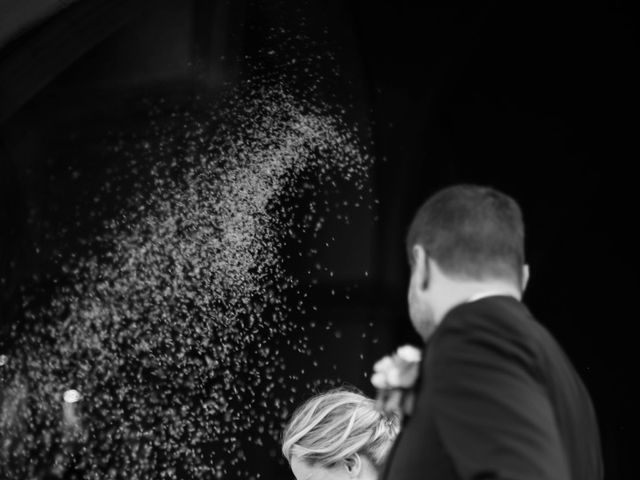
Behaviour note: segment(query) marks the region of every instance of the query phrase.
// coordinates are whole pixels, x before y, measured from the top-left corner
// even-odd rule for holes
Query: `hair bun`
[[[376,433],[376,437],[384,435],[395,437],[399,433],[400,427],[400,418],[398,414],[392,411],[379,410],[380,416],[379,425]]]

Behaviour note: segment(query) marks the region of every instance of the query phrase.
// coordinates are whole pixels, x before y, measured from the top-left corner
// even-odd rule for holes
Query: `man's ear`
[[[529,282],[530,276],[530,269],[528,264],[524,264],[522,268],[522,278],[521,291],[524,292]]]
[[[359,454],[355,453],[347,457],[343,460],[344,467],[346,470],[350,478],[354,478],[358,477],[362,469],[362,460]]]
[[[413,260],[413,270],[412,275],[416,275],[416,283],[422,290],[426,290],[429,286],[430,274],[430,266],[426,252],[422,246],[415,244],[412,250]]]

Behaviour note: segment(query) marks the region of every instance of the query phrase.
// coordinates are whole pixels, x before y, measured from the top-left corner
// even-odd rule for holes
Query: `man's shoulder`
[[[455,350],[472,347],[473,351],[481,353],[485,351],[501,352],[511,358],[520,357],[528,362],[534,361],[545,348],[545,344],[553,341],[552,337],[531,314],[526,306],[516,299],[511,297],[495,296],[457,306],[448,313],[436,330],[430,342],[429,350],[450,354]]]

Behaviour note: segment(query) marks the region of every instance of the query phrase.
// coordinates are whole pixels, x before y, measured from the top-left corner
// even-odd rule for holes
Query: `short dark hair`
[[[414,262],[412,250],[415,245],[420,245],[445,273],[467,277],[478,280],[489,278],[507,278],[521,282],[524,262],[524,228],[521,210],[516,201],[509,196],[490,187],[466,184],[449,186],[437,192],[420,207],[411,223],[407,237],[407,251],[410,263]]]

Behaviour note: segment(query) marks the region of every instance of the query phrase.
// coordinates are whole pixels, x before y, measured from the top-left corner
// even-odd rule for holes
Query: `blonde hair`
[[[282,452],[289,462],[294,455],[312,465],[331,466],[357,452],[367,457],[377,468],[381,467],[400,428],[400,419],[395,415],[387,415],[378,409],[375,401],[359,393],[344,388],[340,388],[316,395],[305,402],[295,411],[284,431]]]

